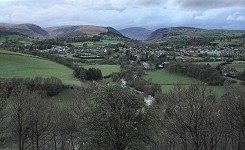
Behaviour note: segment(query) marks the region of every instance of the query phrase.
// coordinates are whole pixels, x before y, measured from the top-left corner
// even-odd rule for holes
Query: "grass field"
[[[123,43],[124,42],[116,39],[112,40],[106,39],[104,39],[98,42],[76,42],[70,43],[74,46],[79,47],[83,47],[85,43],[87,46],[88,47],[102,47],[110,45],[115,45],[119,43]]]
[[[63,82],[64,84],[69,85],[81,85],[80,81],[74,78],[72,74],[73,72],[72,70],[64,66],[48,60],[30,56],[23,54],[1,50],[0,51],[0,78],[7,78],[5,79],[16,77],[20,78],[24,78],[28,77],[33,78],[37,76],[44,77],[55,77],[60,78]]]
[[[245,61],[235,61],[233,62],[231,63],[233,64],[228,64],[225,66],[236,69],[237,71],[241,72],[245,70]]]
[[[6,40],[18,40],[24,38],[20,35],[13,34],[11,35],[0,35],[0,43],[4,42]]]
[[[198,79],[191,78],[186,76],[173,73],[168,72],[168,71],[163,70],[160,70],[156,71],[147,71],[145,75],[144,74],[144,79],[149,80],[151,80],[152,83],[155,83],[160,84],[163,92],[166,93],[174,89],[175,84],[180,83],[178,84],[183,84],[183,86],[188,86],[191,84],[201,84],[201,81],[197,80]],[[222,87],[218,86],[209,86],[211,91],[212,90],[215,93],[220,96],[224,93],[224,89]]]
[[[216,62],[195,62],[195,64],[202,64],[207,65],[208,64],[213,67],[216,67],[220,64],[224,62],[225,61],[218,61]]]
[[[210,43],[215,43],[219,45],[220,46],[236,45],[241,46],[245,46],[245,41],[244,43],[245,40],[243,39],[233,39],[229,40],[216,40],[213,42]]]
[[[120,66],[118,65],[94,65],[86,64],[82,64],[83,67],[87,69],[90,68],[96,68],[101,70],[103,76],[106,76],[111,74],[115,72],[120,72]]]
[[[149,80],[153,83],[161,84],[162,90],[164,93],[168,92],[173,89],[174,85],[178,83],[183,84],[194,84],[194,83],[198,84],[202,83],[200,81],[193,78],[187,77],[182,75],[176,74],[171,73],[164,70],[160,70],[156,71],[147,71],[145,75],[144,74],[144,79]]]

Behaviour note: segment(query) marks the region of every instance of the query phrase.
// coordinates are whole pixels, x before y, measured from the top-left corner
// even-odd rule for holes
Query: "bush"
[[[77,78],[81,80],[85,80],[86,78],[86,74],[87,70],[85,68],[79,67],[80,68],[75,68],[73,72],[73,75]]]
[[[93,68],[89,68],[86,72],[86,80],[101,80],[103,78],[102,73],[100,69]]]

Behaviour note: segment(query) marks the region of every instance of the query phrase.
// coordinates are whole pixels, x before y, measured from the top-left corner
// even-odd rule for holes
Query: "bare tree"
[[[7,104],[8,92],[7,87],[3,84],[5,83],[0,83],[0,136],[1,140],[0,145],[4,145],[4,140],[1,139],[3,138],[2,135],[6,132],[7,128],[7,120],[6,122],[7,115],[6,108]]]
[[[174,143],[171,147],[177,147],[173,149],[194,150],[212,150],[216,148],[219,141],[221,137],[223,129],[222,123],[222,119],[218,109],[215,97],[209,92],[205,86],[193,85],[186,89],[182,88],[181,86],[177,86],[174,92],[172,92],[166,96],[166,100],[161,109],[162,113],[161,121],[160,122],[162,126],[167,131],[175,138]]]
[[[23,150],[27,149],[38,150],[46,146],[49,141],[50,141],[51,137],[51,132],[55,127],[53,116],[55,110],[49,102],[45,99],[41,98],[41,96],[34,92],[31,92],[23,86],[20,85],[14,89],[11,95],[11,100],[13,101],[12,116],[12,131],[13,140],[18,142],[18,150]]]
[[[38,150],[46,146],[49,141],[50,143],[50,141],[52,137],[51,132],[54,130],[55,126],[55,120],[54,116],[55,112],[55,109],[48,100],[44,99],[37,95],[35,95],[36,97],[34,100],[33,98],[31,102],[30,100],[31,105],[30,103],[31,108],[29,110],[29,114],[30,124],[29,122],[30,130],[30,144],[33,150]]]
[[[244,87],[240,86],[242,87],[232,87],[228,88],[226,93],[224,97],[223,98],[223,103],[224,115],[226,120],[227,128],[226,127],[227,132],[226,137],[227,135],[228,139],[226,143],[228,143],[227,147],[229,147],[230,145],[231,148],[240,150],[244,148],[245,144],[245,91]]]
[[[21,85],[16,88],[13,91],[11,95],[11,100],[13,101],[12,116],[12,131],[13,140],[16,141],[17,141],[19,150],[25,150],[28,146],[28,138],[30,127],[30,119],[29,114],[30,116],[29,110],[31,106],[30,104],[31,100],[36,98],[36,95],[34,95],[23,86],[22,87]]]
[[[96,92],[93,92],[88,99],[85,99],[85,103],[83,103],[83,106],[79,105],[74,110],[75,115],[83,121],[78,125],[82,125],[78,128],[82,128],[83,136],[84,136],[82,148],[87,149],[102,149],[119,150],[140,149],[145,148],[146,145],[151,142],[149,129],[150,122],[149,113],[142,97],[141,97],[128,88],[124,88],[118,85],[108,85],[106,86],[99,87]]]

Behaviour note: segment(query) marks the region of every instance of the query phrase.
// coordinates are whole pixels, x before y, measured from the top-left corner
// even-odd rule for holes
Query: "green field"
[[[225,61],[218,61],[216,62],[195,62],[195,64],[202,64],[207,65],[208,64],[213,67],[216,67],[220,64],[224,62]]]
[[[22,35],[18,33],[16,33],[5,31],[0,31],[0,46],[3,42],[7,41],[12,40],[20,41],[22,44],[22,41],[25,45],[26,42],[32,40],[26,36]]]
[[[212,38],[216,39],[232,37],[236,37],[243,36],[243,35],[245,32],[241,30],[240,31],[238,30],[190,30],[183,29],[179,30],[177,35],[163,36],[165,37],[155,40],[158,42],[164,42],[173,44],[179,41],[183,41],[193,39],[193,38],[200,39],[205,39]],[[244,39],[232,39],[231,41],[227,40],[221,40],[223,41],[216,40],[213,42],[211,43],[216,43],[222,46],[231,44],[238,45],[243,44],[244,46]]]
[[[152,83],[156,83],[161,85],[162,89],[162,90],[164,93],[168,92],[173,89],[174,85],[178,83],[181,84],[198,84],[202,83],[200,81],[193,78],[192,78],[177,74],[174,74],[164,70],[160,70],[156,71],[146,71],[146,74],[144,75],[144,79],[149,80],[151,80]]]
[[[94,65],[86,64],[82,64],[82,67],[86,68],[84,69],[92,68],[96,68],[101,70],[103,76],[106,76],[111,74],[115,72],[120,72],[120,66],[118,65],[96,65],[98,64]]]
[[[18,40],[23,39],[23,36],[14,34],[10,35],[0,35],[0,43],[1,43],[7,40]]]
[[[245,70],[245,61],[235,61],[233,62],[231,63],[233,64],[228,64],[225,66],[236,69],[237,71],[241,72]]]
[[[87,46],[88,47],[104,47],[110,45],[115,45],[121,43],[123,43],[123,41],[116,39],[108,40],[110,39],[104,39],[98,42],[76,42],[70,43],[74,46],[79,47],[83,47],[85,43]]]
[[[44,77],[55,77],[60,78],[63,82],[64,84],[69,85],[81,85],[80,81],[74,78],[72,74],[73,72],[72,70],[64,66],[48,60],[23,54],[1,50],[0,51],[0,78],[5,79],[16,77],[19,78],[24,78],[28,77],[33,78],[37,76]]]
[[[210,42],[213,43],[218,44],[220,46],[237,45],[238,46],[245,46],[245,39],[241,39],[243,38],[239,39],[235,39],[227,40],[228,39],[224,40],[215,40],[214,42]]]
[[[144,76],[143,75],[144,79],[149,80],[153,83],[160,84],[163,92],[165,93],[169,92],[173,89],[176,84],[180,84],[184,86],[188,86],[191,84],[202,84],[202,82],[196,79],[182,75],[177,74],[168,72],[168,71],[163,70],[160,70],[156,71],[146,71],[145,75]],[[222,87],[216,86],[209,86],[211,90],[212,90],[219,95],[222,95],[224,91]]]

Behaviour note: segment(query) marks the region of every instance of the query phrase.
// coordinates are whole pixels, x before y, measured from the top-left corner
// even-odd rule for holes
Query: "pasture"
[[[107,39],[103,39],[103,40],[96,42],[72,42],[71,44],[76,47],[85,47],[83,46],[88,47],[104,47],[110,45],[115,45],[121,43],[123,43],[123,41],[116,39],[109,40]]]
[[[245,61],[235,61],[230,64],[227,64],[226,66],[237,70],[237,71],[241,72],[245,70]]]
[[[192,84],[202,84],[202,82],[196,79],[182,75],[177,74],[168,72],[169,71],[163,70],[159,70],[155,71],[146,71],[144,76],[142,77],[147,80],[148,80],[153,83],[155,83],[161,85],[161,86],[163,93],[167,93],[174,89],[175,85],[178,84],[185,86],[188,86]],[[211,90],[215,93],[220,96],[224,93],[224,91],[223,87],[217,86],[209,86],[210,90]]]
[[[80,81],[74,78],[72,73],[74,72],[70,69],[60,64],[44,59],[37,57],[19,53],[11,52],[3,50],[0,50],[0,78],[3,79],[7,79],[16,77],[17,78],[28,78],[26,77],[33,78],[37,76],[38,76],[46,78],[49,77],[56,77],[62,80],[63,83],[67,85],[81,85]]]
[[[245,39],[243,38],[236,38],[238,39],[234,38],[234,39],[227,40],[229,39],[221,40],[214,40],[216,41],[210,43],[214,43],[217,44],[220,46],[225,46],[234,45],[241,46],[245,46],[245,42],[244,44]]]
[[[220,64],[224,62],[225,61],[216,61],[214,62],[195,62],[195,64],[200,64],[207,65],[208,64],[213,67],[216,67]]]
[[[115,72],[120,72],[120,66],[118,65],[101,65],[95,64],[97,65],[89,64],[82,64],[82,67],[86,68],[84,69],[92,68],[96,68],[101,70],[103,76],[106,76],[111,74]]]
[[[18,40],[23,39],[23,36],[16,34],[2,35],[0,33],[0,43],[4,42],[6,40]]]
[[[163,92],[165,93],[168,92],[173,89],[174,86],[179,83],[180,84],[188,85],[189,84],[198,84],[202,83],[200,81],[193,78],[187,77],[182,75],[171,73],[167,71],[163,70],[160,70],[156,71],[146,71],[145,75],[142,77],[146,80],[149,80],[150,82],[160,84]]]

